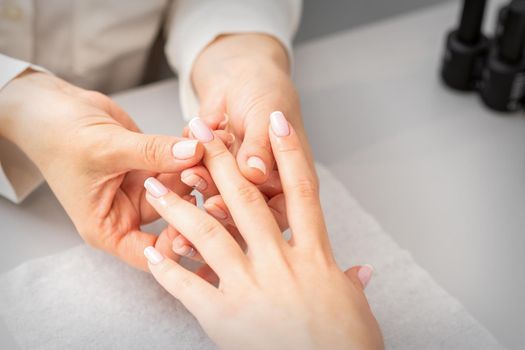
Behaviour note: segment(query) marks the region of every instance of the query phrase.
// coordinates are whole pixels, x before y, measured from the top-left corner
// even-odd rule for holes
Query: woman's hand
[[[155,245],[166,254],[175,257],[171,250],[171,231],[166,230],[157,241],[157,236],[140,231],[140,225],[157,219],[158,215],[144,199],[143,181],[151,175],[160,179],[181,196],[187,195],[191,189],[180,182],[180,172],[197,164],[202,159],[203,149],[197,140],[184,140],[176,137],[144,135],[126,113],[109,98],[97,92],[82,90],[48,74],[28,72],[12,81],[0,92],[0,134],[18,145],[36,164],[86,242],[113,254],[132,265],[143,269],[147,268],[142,252],[146,246]]]
[[[267,131],[270,113],[278,108],[284,111],[296,131],[305,151],[311,171],[315,172],[301,118],[300,103],[289,73],[289,62],[287,52],[278,40],[267,35],[255,34],[236,34],[221,36],[204,49],[195,62],[192,74],[192,80],[200,101],[200,118],[213,130],[224,130],[234,136],[230,149],[236,157],[241,173],[249,180],[259,187],[282,230],[288,229],[284,199],[278,173],[274,166],[274,160]],[[207,195],[216,189],[210,176],[204,166],[184,170],[180,179],[189,186],[193,187]],[[235,227],[231,225],[231,217],[221,196],[213,192],[203,206],[207,212],[226,225],[235,236]],[[195,253],[190,244],[182,235],[176,240],[177,252]],[[192,136],[191,124],[185,131],[184,136]]]
[[[192,81],[200,101],[199,115],[212,129],[223,128],[233,133],[236,138],[232,151],[235,155],[241,172],[247,179],[256,184],[262,184],[269,178],[274,168],[274,160],[267,131],[270,113],[278,109],[284,113],[296,130],[309,162],[310,168],[313,170],[309,148],[302,123],[299,99],[289,73],[289,60],[285,48],[273,37],[260,34],[236,34],[221,36],[204,49],[195,62],[192,73]]]
[[[351,268],[346,274],[337,267],[331,251],[319,199],[317,181],[295,130],[285,119],[274,114],[271,121],[270,142],[280,173],[287,205],[288,220],[293,233],[291,241],[285,241],[277,224],[260,191],[242,175],[230,151],[216,138],[204,138],[196,134],[205,147],[204,161],[248,247],[247,255],[218,221],[166,188],[157,179],[148,179],[145,183],[147,200],[167,221],[188,238],[219,277],[218,289],[149,246],[145,251],[150,269],[157,281],[192,312],[207,333],[223,349],[381,349],[383,345],[381,333],[363,292],[363,288],[371,277],[372,270],[367,266]]]

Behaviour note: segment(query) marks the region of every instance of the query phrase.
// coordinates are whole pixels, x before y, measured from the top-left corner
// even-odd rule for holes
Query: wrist
[[[289,75],[289,60],[287,51],[278,40],[268,35],[260,34],[236,34],[219,36],[200,53],[194,64],[191,77],[195,90],[200,97],[209,90],[222,86],[254,72],[263,72]]]

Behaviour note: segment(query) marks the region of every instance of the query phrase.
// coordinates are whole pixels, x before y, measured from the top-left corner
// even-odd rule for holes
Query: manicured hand
[[[186,236],[220,279],[217,288],[198,275],[187,270],[152,247],[146,248],[145,253],[149,261],[149,268],[158,282],[185,305],[198,320],[211,339],[221,348],[228,349],[383,349],[383,343],[380,330],[367,302],[363,289],[370,280],[372,269],[368,266],[358,266],[344,272],[336,265],[331,250],[320,204],[316,175],[310,168],[307,157],[295,130],[284,118],[273,118],[269,135],[273,152],[278,166],[286,200],[288,218],[293,235],[290,241],[284,241],[280,228],[260,191],[238,171],[234,157],[217,137],[198,138],[205,147],[204,163],[220,192],[239,231],[247,245],[247,255],[225,228],[214,218],[164,187],[158,180],[153,178],[146,181],[147,200],[172,226]]]

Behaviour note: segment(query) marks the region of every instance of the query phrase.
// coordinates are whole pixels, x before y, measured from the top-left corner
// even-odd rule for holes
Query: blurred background
[[[390,17],[435,4],[443,3],[443,0],[333,0],[327,0],[323,1],[315,0],[303,0],[303,15],[301,25],[298,33],[296,37],[296,43],[300,43],[306,40],[326,35]]]

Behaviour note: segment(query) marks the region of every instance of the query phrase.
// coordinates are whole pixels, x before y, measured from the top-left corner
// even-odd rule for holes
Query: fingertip
[[[276,136],[281,137],[288,136],[290,133],[290,126],[286,118],[282,112],[280,111],[275,111],[270,114],[270,125],[271,129]]]
[[[150,265],[157,265],[161,263],[164,259],[164,256],[154,247],[152,246],[148,246],[144,249],[143,253],[147,260]]]
[[[239,165],[240,170],[243,176],[254,184],[259,185],[264,183],[268,180],[269,176],[269,169],[271,169],[268,161],[263,159],[263,157],[255,155],[246,156],[239,152],[237,156],[237,161]]]
[[[358,277],[360,281],[363,286],[363,288],[366,288],[370,282],[374,272],[374,269],[372,265],[366,264],[361,266],[358,272]]]

